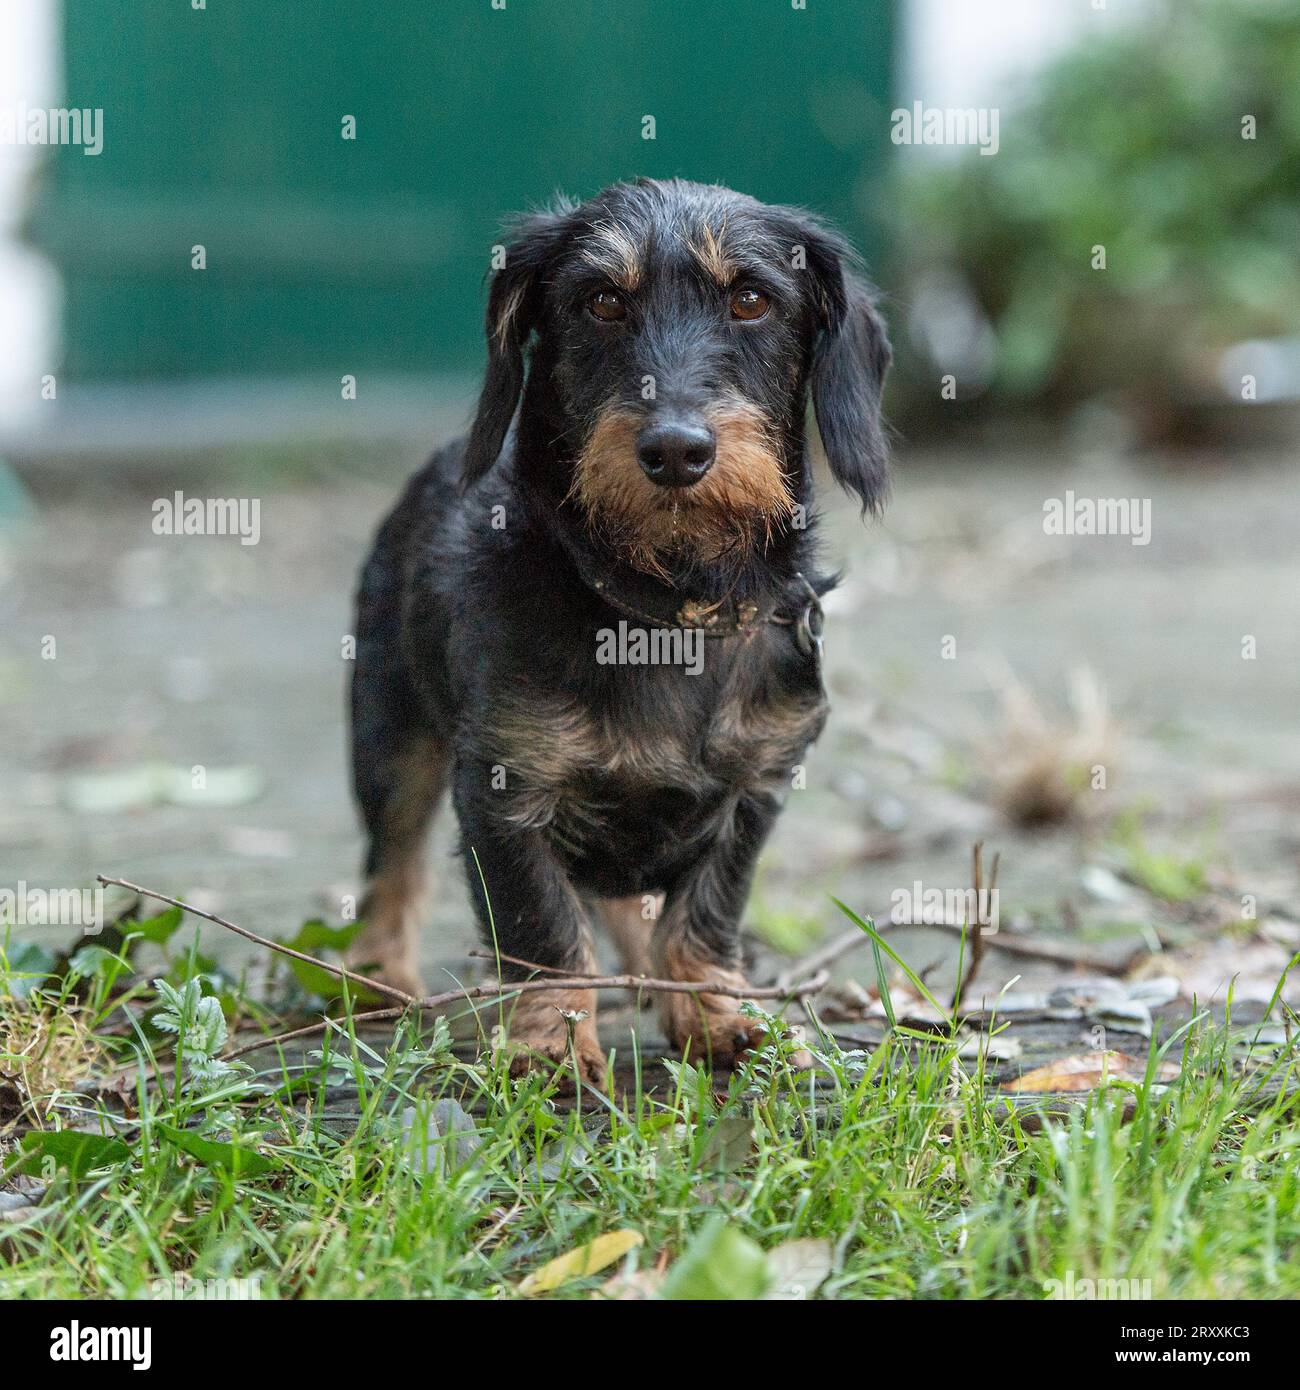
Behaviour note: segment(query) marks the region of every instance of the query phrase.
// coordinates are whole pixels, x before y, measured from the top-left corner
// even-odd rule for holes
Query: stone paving
[[[750,919],[765,935],[806,947],[846,926],[830,895],[887,921],[893,894],[914,884],[964,888],[974,839],[999,852],[1002,929],[1047,931],[1087,952],[1122,959],[1164,922],[1206,938],[1238,916],[1243,893],[1289,930],[1300,872],[1300,701],[1300,482],[1293,455],[1129,461],[1076,453],[1064,446],[1022,453],[900,451],[895,497],[885,520],[862,530],[851,507],[827,491],[826,552],[848,575],[828,609],[827,661],[833,716],[764,858]],[[26,472],[32,515],[0,522],[0,885],[81,886],[103,871],[189,898],[261,932],[286,936],[307,916],[337,917],[344,895],[356,892],[360,841],[347,789],[343,703],[352,586],[367,539],[416,457],[327,461],[308,473],[235,459],[126,476],[116,471]],[[1034,757],[1029,697],[1048,721],[1065,718],[1073,673],[1083,669],[1104,692],[1110,713],[1095,733],[1075,730],[1075,751],[1087,761],[1101,739],[1107,787],[1080,792],[1081,816],[1062,826],[1019,827],[1002,811],[1009,766]],[[1043,501],[1066,493],[1152,499],[1152,540],[1044,534]],[[154,535],[152,503],[180,489],[190,496],[259,496],[261,538]],[[473,939],[446,816],[431,851],[445,864],[426,952],[431,986]],[[1169,908],[1124,880],[1133,845],[1200,865],[1205,899]],[[1015,973],[1050,982],[1060,969],[990,950],[979,981],[992,992]],[[920,929],[905,936],[908,957],[929,965],[951,955],[949,935]],[[238,961],[244,945],[205,926],[204,945]],[[1273,931],[1260,971],[1285,958],[1285,930]],[[209,792],[193,790],[194,767],[207,769]]]

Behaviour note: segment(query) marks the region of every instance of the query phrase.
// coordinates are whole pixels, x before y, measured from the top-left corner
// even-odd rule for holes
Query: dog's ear
[[[512,238],[505,248],[501,266],[493,274],[486,313],[487,367],[461,471],[461,487],[471,486],[490,469],[500,452],[524,386],[524,355],[540,311],[542,273],[565,238],[571,207],[563,202],[551,210],[528,215],[515,223]]]
[[[807,272],[810,276],[811,305],[818,331],[811,364],[811,393],[818,429],[831,473],[839,484],[859,499],[864,511],[878,512],[888,493],[888,444],[881,416],[881,396],[884,377],[892,356],[885,328],[868,287],[851,269],[852,254],[839,236],[805,217],[799,225]]]

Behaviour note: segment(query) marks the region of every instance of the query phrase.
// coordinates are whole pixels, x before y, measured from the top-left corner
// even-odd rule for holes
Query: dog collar
[[[766,623],[792,627],[798,649],[806,656],[820,658],[824,620],[820,599],[815,589],[801,572],[795,572],[796,594],[790,592],[760,600],[737,600],[728,596],[711,603],[685,597],[648,577],[629,570],[616,581],[586,565],[586,556],[571,555],[584,581],[601,599],[626,616],[655,627],[670,627],[699,630],[705,637],[724,638],[750,634]]]
[[[796,644],[803,655],[811,659],[820,668],[824,642],[824,613],[819,596],[812,585],[800,571],[794,576],[802,588],[805,602],[797,617],[789,618],[773,615],[768,621],[779,624],[789,624],[793,625]]]
[[[668,604],[649,606],[632,603],[605,578],[595,578],[589,585],[603,600],[622,613],[652,626],[699,630],[707,637],[731,637],[751,632],[774,616],[776,604],[762,605],[752,600],[737,601],[728,597],[713,603],[672,595]]]

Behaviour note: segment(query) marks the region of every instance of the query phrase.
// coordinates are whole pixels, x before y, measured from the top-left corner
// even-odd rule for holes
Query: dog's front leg
[[[458,772],[455,796],[468,878],[485,944],[501,955],[501,977],[507,981],[544,979],[547,970],[595,973],[595,958],[585,909],[540,829],[512,825],[488,799],[479,797]],[[523,992],[508,1006],[507,1035],[513,1049],[512,1070],[519,1074],[538,1064],[573,1066],[568,1044],[571,1029],[581,1077],[593,1086],[603,1083],[607,1063],[596,1034],[596,991],[569,987]],[[525,966],[505,960],[505,956],[528,962]]]
[[[667,895],[664,912],[652,935],[651,951],[656,973],[674,980],[715,982],[741,990],[746,984],[740,968],[739,926],[759,853],[780,808],[766,796],[741,798],[713,843]],[[689,1047],[691,1060],[724,1067],[733,1065],[740,1052],[762,1045],[766,1033],[761,1024],[741,1014],[742,997],[734,995],[666,993],[659,995],[660,1020],[670,1043],[680,1051]]]

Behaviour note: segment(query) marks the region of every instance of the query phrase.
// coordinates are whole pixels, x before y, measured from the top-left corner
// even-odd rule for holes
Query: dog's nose
[[[667,487],[686,487],[698,482],[707,472],[715,460],[716,440],[713,430],[704,424],[681,421],[652,423],[643,428],[637,438],[637,458],[644,472],[654,483]]]

